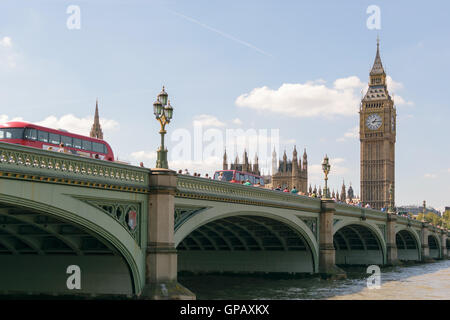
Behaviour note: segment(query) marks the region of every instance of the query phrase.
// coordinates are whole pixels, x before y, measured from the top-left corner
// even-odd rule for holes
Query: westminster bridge
[[[177,271],[203,272],[282,273],[318,273],[325,277],[344,277],[345,273],[335,265],[390,265],[405,261],[430,261],[448,258],[450,246],[449,230],[439,229],[429,224],[388,213],[324,200],[259,188],[177,174],[173,171],[162,169],[151,169],[91,159],[0,142],[0,294],[21,293],[63,295],[124,295],[149,299],[193,298],[194,294],[177,282]],[[74,276],[79,276],[79,286],[70,286]]]

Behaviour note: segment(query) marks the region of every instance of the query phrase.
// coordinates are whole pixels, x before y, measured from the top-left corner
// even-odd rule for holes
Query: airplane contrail
[[[202,27],[218,34],[224,37],[241,44],[245,46],[255,50],[262,54],[266,55],[267,56],[271,57],[273,56],[269,53],[265,52],[264,50],[260,49],[249,43],[241,40],[231,35],[214,28],[207,25],[195,19],[174,11],[169,11],[172,13],[184,19],[194,23]]]

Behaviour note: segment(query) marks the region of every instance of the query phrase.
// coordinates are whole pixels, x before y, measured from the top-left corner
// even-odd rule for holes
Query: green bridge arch
[[[66,272],[67,266],[71,264],[80,264],[81,272],[81,290],[77,290],[76,294],[86,292],[97,294],[121,294],[132,295],[141,291],[145,280],[145,273],[144,266],[145,253],[130,233],[121,224],[90,201],[96,199],[109,200],[113,202],[130,200],[130,197],[119,192],[106,190],[96,191],[94,199],[92,189],[75,186],[62,186],[58,184],[34,182],[20,180],[0,179],[0,206],[8,209],[0,209],[0,224],[4,223],[0,230],[7,239],[16,237],[20,243],[25,239],[38,239],[34,236],[22,235],[7,229],[5,222],[15,223],[19,221],[21,226],[27,226],[35,232],[39,229],[43,232],[41,236],[48,239],[54,236],[73,250],[73,254],[67,252],[59,254],[47,253],[39,248],[39,244],[28,241],[29,245],[38,251],[36,255],[24,254],[12,251],[12,255],[0,255],[0,261],[7,261],[12,256],[32,265],[30,271],[34,280],[29,280],[39,282],[40,278],[48,280],[47,284],[39,286],[38,292],[73,294],[66,286],[66,281],[69,276]],[[84,252],[69,235],[59,234],[49,222],[50,228],[35,222],[34,216],[39,217],[47,217],[55,224],[68,225],[97,240],[106,247],[95,253]],[[32,283],[27,286],[16,281],[9,288],[4,282],[8,279],[3,279],[2,291],[13,291],[21,289],[28,292],[33,292],[36,285]],[[17,278],[14,270],[3,270],[1,277]],[[46,256],[45,264],[51,274],[45,274],[44,268],[40,264],[40,256]],[[30,216],[9,214],[8,210],[12,212],[24,210]],[[116,285],[107,284],[108,274],[115,279]],[[140,223],[146,223],[146,216],[142,215]],[[16,268],[17,272],[22,272],[23,278],[24,269]],[[0,245],[8,243],[0,239]],[[85,235],[79,236],[84,239]],[[146,236],[142,233],[140,237]]]
[[[442,251],[441,246],[442,246],[440,237],[433,233],[430,233],[428,236],[429,256],[434,259],[440,259],[442,256]]]
[[[419,261],[423,258],[421,256],[422,246],[419,234],[412,228],[404,225],[397,225],[395,229],[396,233],[396,242],[398,259],[405,261]]]
[[[306,245],[306,251],[311,252],[301,257],[292,251],[287,254],[278,252],[280,259],[290,257],[298,260],[296,266],[293,262],[291,267],[282,267],[274,269],[266,263],[265,266],[263,260],[258,260],[261,264],[260,272],[308,272],[313,273],[318,271],[318,259],[319,253],[317,239],[309,227],[289,210],[264,207],[250,207],[243,205],[237,205],[230,204],[226,205],[217,205],[213,207],[205,208],[194,215],[185,221],[176,229],[174,238],[176,247],[180,247],[185,239],[188,239],[191,234],[203,227],[222,221],[227,221],[228,218],[242,218],[251,220],[253,224],[264,223],[268,221],[273,221],[276,228],[280,229],[284,226],[293,231]],[[192,252],[183,252],[183,250],[178,250],[179,256],[179,267],[183,268],[183,259],[188,259],[188,254],[193,254],[197,257],[199,256]],[[252,257],[258,259],[255,252],[247,250],[239,254],[240,259],[244,259]],[[285,248],[281,251],[287,252],[293,248]],[[268,250],[277,257],[277,252]],[[192,263],[194,258],[192,258],[186,264]],[[255,269],[246,271],[254,272]],[[311,261],[299,261],[307,259]],[[240,228],[235,225],[234,229]],[[267,219],[265,222],[261,219]],[[288,232],[286,229],[282,231]],[[197,271],[205,271],[199,269]],[[307,268],[306,264],[310,265]],[[257,269],[258,266],[253,266]]]
[[[382,265],[386,264],[386,243],[384,235],[379,228],[374,222],[362,221],[350,219],[345,219],[336,223],[333,228],[333,238],[336,251],[336,264],[353,264],[360,265],[375,264]],[[377,242],[377,250],[374,250],[373,242]],[[350,238],[351,234],[356,235],[355,239]],[[357,241],[353,245],[352,241]],[[344,245],[339,245],[340,242]],[[349,231],[347,233],[343,231]]]

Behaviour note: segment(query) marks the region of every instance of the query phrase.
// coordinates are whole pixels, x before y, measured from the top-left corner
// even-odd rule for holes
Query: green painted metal
[[[119,254],[124,260],[131,275],[133,294],[140,294],[145,282],[145,263],[147,231],[147,218],[149,179],[150,170],[142,168],[81,157],[4,143],[0,143],[0,204],[5,205],[16,206],[63,220],[68,224],[84,230],[103,242]],[[128,224],[127,213],[131,210],[136,211],[138,224],[133,231]],[[79,250],[72,244],[76,255],[83,256],[83,252]],[[55,230],[49,230],[52,235],[62,237]],[[70,239],[66,238],[64,242],[70,246]],[[34,222],[29,220],[30,226],[37,226]],[[35,242],[38,251],[40,243]],[[108,188],[113,185],[117,188]],[[77,184],[77,180],[83,182]]]
[[[48,253],[43,241],[30,234],[22,233],[9,222],[13,220],[25,226],[20,230],[36,230],[61,241],[70,252],[79,257],[86,255],[74,236],[62,234],[60,229],[52,225],[46,227],[43,221],[21,213],[11,220],[12,212],[8,206],[24,208],[37,214],[62,221],[66,224],[80,229],[104,244],[112,252],[123,258],[131,276],[133,294],[139,294],[145,285],[148,211],[148,193],[159,186],[149,186],[151,170],[143,168],[37,149],[0,142],[0,222],[6,222],[0,237],[0,251],[10,252],[14,256],[21,256],[22,252],[10,238],[18,239],[26,244],[40,256],[46,257]],[[174,240],[177,245],[195,230],[213,221],[240,216],[260,217],[286,225],[303,237],[311,250],[314,267],[314,272],[318,272],[319,251],[318,236],[320,231],[319,218],[322,204],[319,199],[201,178],[179,175],[177,179],[177,191],[175,197],[175,228]],[[337,204],[333,226],[335,232],[344,226],[359,225],[371,230],[379,239],[386,262],[386,234],[387,214],[380,211],[341,204]],[[423,223],[398,216],[395,231],[409,230],[421,249],[420,237]],[[431,227],[428,232],[435,237],[440,247],[443,233],[449,235],[449,231]],[[137,227],[133,230],[128,219],[130,211],[137,213]],[[120,269],[119,262],[109,262],[116,265],[116,270]],[[90,264],[87,255],[83,263]]]
[[[54,177],[64,179],[82,180],[86,182],[94,182],[106,184],[115,184],[125,186],[148,189],[149,179],[148,175],[150,171],[148,169],[121,164],[100,160],[87,158],[61,153],[44,150],[18,145],[0,142],[0,170],[12,173],[17,173],[38,176]]]

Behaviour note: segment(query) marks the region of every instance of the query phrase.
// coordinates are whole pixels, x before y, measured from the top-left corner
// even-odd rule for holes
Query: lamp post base
[[[167,149],[163,150],[160,148],[159,150],[158,148],[157,155],[156,168],[159,168],[168,169],[167,153]]]

